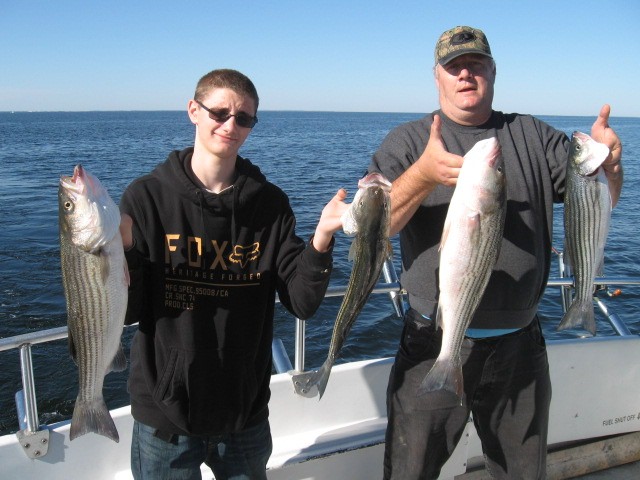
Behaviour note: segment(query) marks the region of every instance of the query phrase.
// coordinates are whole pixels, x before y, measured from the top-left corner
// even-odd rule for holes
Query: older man
[[[461,25],[443,33],[436,43],[434,74],[441,108],[420,120],[401,125],[389,134],[373,157],[369,170],[380,172],[392,181],[392,233],[399,232],[403,263],[402,284],[407,291],[410,305],[388,388],[388,417],[384,471],[384,479],[435,479],[459,441],[471,412],[483,446],[487,467],[495,478],[545,478],[548,419],[551,389],[546,349],[536,312],[549,274],[552,231],[553,203],[563,201],[569,137],[534,117],[492,110],[496,67],[487,38],[481,30]],[[463,405],[452,401],[444,391],[417,396],[417,389],[439,354],[443,333],[433,325],[438,303],[439,247],[443,224],[465,153],[479,140],[495,136],[501,145],[507,179],[507,213],[500,253],[485,294],[465,336],[462,348],[464,387]],[[618,200],[622,184],[621,145],[616,133],[608,126],[609,106],[605,104],[592,127],[591,136],[609,146],[611,153],[604,164],[614,203]]]

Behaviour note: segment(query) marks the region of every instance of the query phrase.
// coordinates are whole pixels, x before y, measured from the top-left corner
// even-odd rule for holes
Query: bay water
[[[0,338],[67,325],[59,259],[57,195],[59,176],[72,174],[74,165],[79,163],[99,178],[117,203],[127,184],[165,160],[170,151],[192,145],[195,130],[184,111],[128,112],[0,112]],[[323,207],[340,187],[348,189],[350,202],[374,152],[391,128],[424,115],[416,113],[363,113],[264,111],[240,153],[261,167],[267,178],[287,192],[297,218],[297,235],[307,239],[313,232]],[[618,206],[614,209],[605,257],[605,273],[610,276],[640,277],[640,229],[639,188],[640,118],[613,117],[609,122],[622,139],[626,183]],[[77,369],[69,355],[66,339],[32,347],[40,423],[50,423],[71,417],[77,391]],[[402,326],[386,294],[372,296],[351,331],[338,362],[394,355]],[[306,368],[318,367],[326,357],[334,321],[342,298],[326,298],[315,316],[307,321]],[[13,396],[21,387],[18,350],[0,352],[0,435],[18,430]],[[640,287],[621,287],[621,295],[605,299],[610,310],[618,314],[634,334],[640,334]],[[547,288],[540,311],[547,340],[572,337],[576,332],[555,332],[561,312],[559,288]],[[336,240],[331,285],[347,285],[351,267],[347,257],[351,240],[340,232]],[[103,393],[109,409],[127,405],[126,372],[107,374]],[[284,308],[276,307],[276,336],[283,341],[293,363],[294,319]],[[543,116],[539,117],[570,135],[575,129],[589,133],[595,117]],[[557,205],[554,223],[554,248],[562,251],[562,205]],[[598,335],[613,335],[613,330],[598,312]],[[126,354],[136,326],[124,330],[123,339]],[[391,240],[396,254],[395,263],[399,269],[399,251],[397,236]],[[557,263],[552,264],[552,278],[558,275]]]

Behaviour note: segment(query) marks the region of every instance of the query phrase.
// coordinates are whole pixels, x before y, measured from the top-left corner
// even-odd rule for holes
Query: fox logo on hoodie
[[[233,263],[239,263],[243,269],[245,268],[248,262],[255,260],[260,256],[260,245],[258,241],[248,246],[235,245],[232,252],[229,256],[229,260]]]

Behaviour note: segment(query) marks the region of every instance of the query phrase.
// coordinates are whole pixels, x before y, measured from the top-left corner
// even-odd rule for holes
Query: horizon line
[[[180,109],[150,109],[144,110],[140,109],[118,110],[104,110],[94,109],[92,110],[0,110],[0,114],[57,113],[137,113],[186,112],[186,110]],[[407,111],[350,111],[328,110],[285,109],[265,109],[258,112],[267,113],[267,112],[276,113],[282,112],[287,113],[343,113],[366,114],[406,114],[427,115],[433,112]],[[598,115],[568,114],[527,114],[522,115],[542,116],[569,117],[587,117],[596,118]],[[609,118],[640,118],[640,116],[628,115],[613,115]],[[508,112],[511,113],[519,113],[517,112]]]

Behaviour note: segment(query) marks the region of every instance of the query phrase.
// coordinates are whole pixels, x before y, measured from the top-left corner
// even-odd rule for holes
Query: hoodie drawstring
[[[231,188],[233,189],[233,196],[231,218],[231,237],[232,243],[231,245],[233,249],[237,243],[239,233],[236,229],[236,211],[237,205],[239,201],[238,196],[239,191],[234,184]]]

